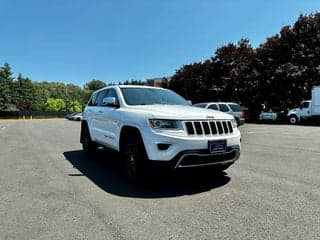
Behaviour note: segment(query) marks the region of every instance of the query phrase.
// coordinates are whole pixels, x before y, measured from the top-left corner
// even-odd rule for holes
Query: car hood
[[[128,107],[128,111],[130,109],[135,112],[140,112],[138,113],[149,115],[150,118],[171,119],[183,120],[186,119],[192,120],[209,119],[230,119],[234,118],[231,115],[218,111],[207,109],[190,106],[178,105],[161,105],[155,104],[157,105],[144,105],[132,106]]]

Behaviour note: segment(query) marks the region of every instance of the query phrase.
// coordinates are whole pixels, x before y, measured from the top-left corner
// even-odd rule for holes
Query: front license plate
[[[226,150],[226,140],[219,140],[215,141],[209,141],[208,146],[209,144],[209,152],[212,153],[218,153],[225,152]]]

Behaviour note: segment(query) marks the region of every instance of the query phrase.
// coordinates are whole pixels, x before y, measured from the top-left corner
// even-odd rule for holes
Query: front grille
[[[205,135],[209,135],[210,134],[210,130],[208,122],[203,122],[203,127]]]
[[[218,121],[216,122],[218,129],[219,135],[223,134],[223,130],[222,125],[220,121]]]
[[[199,135],[203,134],[202,133],[202,128],[200,122],[195,122],[194,125],[196,130],[196,134]]]
[[[184,122],[185,128],[189,136],[190,135],[197,136],[201,136],[226,135],[231,134],[233,133],[233,129],[232,124],[230,120],[212,120],[208,121],[186,121]]]
[[[212,135],[216,135],[217,133],[217,129],[216,125],[214,121],[211,121],[210,123],[210,127]]]

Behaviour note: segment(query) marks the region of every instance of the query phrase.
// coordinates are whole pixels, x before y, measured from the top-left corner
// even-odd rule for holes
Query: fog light
[[[158,144],[157,145],[158,149],[162,151],[166,150],[172,145],[170,144],[160,143]]]

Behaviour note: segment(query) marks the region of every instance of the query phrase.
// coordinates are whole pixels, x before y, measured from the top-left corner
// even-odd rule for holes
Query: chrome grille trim
[[[202,137],[209,136],[222,136],[229,135],[233,134],[234,131],[232,127],[232,123],[231,120],[207,120],[209,121],[203,120],[192,120],[188,121],[183,121],[183,123],[185,130],[189,136],[204,136]],[[209,133],[204,129],[208,127],[209,127]],[[200,123],[201,132],[201,134],[199,130],[199,125]],[[192,127],[193,131],[190,128]],[[198,127],[198,132],[197,130]]]

